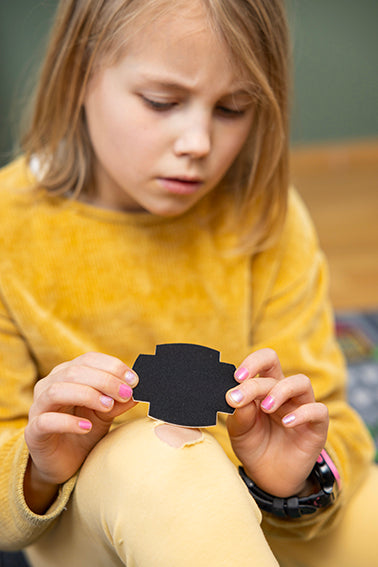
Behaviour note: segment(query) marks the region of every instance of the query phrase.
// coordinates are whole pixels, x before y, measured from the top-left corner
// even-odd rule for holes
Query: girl
[[[371,535],[377,472],[368,475],[373,445],[361,421],[344,400],[344,366],[333,335],[325,266],[308,216],[295,192],[288,189],[288,40],[281,0],[180,0],[66,0],[60,3],[36,98],[31,123],[23,142],[23,155],[1,172],[1,328],[0,547],[7,550],[24,549],[31,566],[65,565],[162,567],[173,566],[338,565],[374,565]],[[146,408],[131,399],[138,377],[130,368],[139,353],[154,352],[156,343],[194,342],[220,350],[224,362],[242,361],[234,376],[240,384],[226,394],[236,412],[210,432],[169,426],[146,419]],[[363,482],[371,505],[362,507],[363,491],[350,501]],[[358,549],[349,534],[359,528]]]

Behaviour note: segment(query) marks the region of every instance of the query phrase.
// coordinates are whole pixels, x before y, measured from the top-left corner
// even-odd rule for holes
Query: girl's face
[[[163,216],[175,216],[185,212],[216,187],[239,153],[251,129],[253,110],[245,85],[230,61],[228,51],[209,29],[201,5],[190,2],[190,11],[184,8],[147,25],[128,43],[126,53],[115,65],[100,70],[90,81],[84,104],[87,122],[95,157],[94,173],[97,193],[92,202],[102,207],[131,211],[144,211]]]

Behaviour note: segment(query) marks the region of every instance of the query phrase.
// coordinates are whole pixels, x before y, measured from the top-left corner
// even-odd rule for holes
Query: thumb
[[[233,414],[228,416],[227,421],[227,425],[229,436],[233,438],[239,437],[244,435],[248,433],[254,426],[257,418],[258,410],[257,405],[253,402],[245,406],[237,409],[235,411]]]

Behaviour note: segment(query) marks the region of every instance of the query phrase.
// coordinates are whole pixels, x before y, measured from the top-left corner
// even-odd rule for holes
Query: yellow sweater
[[[279,243],[268,251],[254,256],[227,254],[236,236],[217,227],[209,230],[206,220],[209,211],[206,200],[180,218],[163,219],[146,214],[130,214],[101,209],[62,197],[52,197],[44,193],[37,197],[29,189],[34,180],[21,158],[0,171],[0,549],[22,547],[36,540],[62,512],[74,487],[75,478],[63,485],[55,503],[44,516],[35,515],[26,507],[21,486],[28,455],[23,434],[36,380],[46,375],[55,365],[88,351],[99,351],[116,356],[131,366],[139,353],[152,353],[158,343],[185,342],[202,344],[220,350],[222,361],[237,364],[254,349],[269,346],[277,351],[286,374],[302,372],[311,377],[317,398],[328,405],[331,419],[327,448],[341,472],[343,491],[337,505],[317,515],[294,521],[265,518],[264,529],[298,537],[310,537],[329,526],[362,479],[373,454],[372,442],[361,420],[345,402],[345,375],[343,361],[333,335],[333,322],[327,298],[327,271],[310,220],[296,193],[292,190],[286,226]],[[213,432],[235,463],[222,416]],[[146,405],[140,404],[123,418],[131,419],[146,413]]]

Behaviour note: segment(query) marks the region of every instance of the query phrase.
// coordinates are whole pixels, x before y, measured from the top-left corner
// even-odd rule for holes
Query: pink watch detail
[[[339,488],[340,488],[341,481],[339,472],[331,458],[325,449],[323,449],[320,454],[317,460],[318,463],[321,463],[322,459],[322,457],[331,470],[335,478]]]

